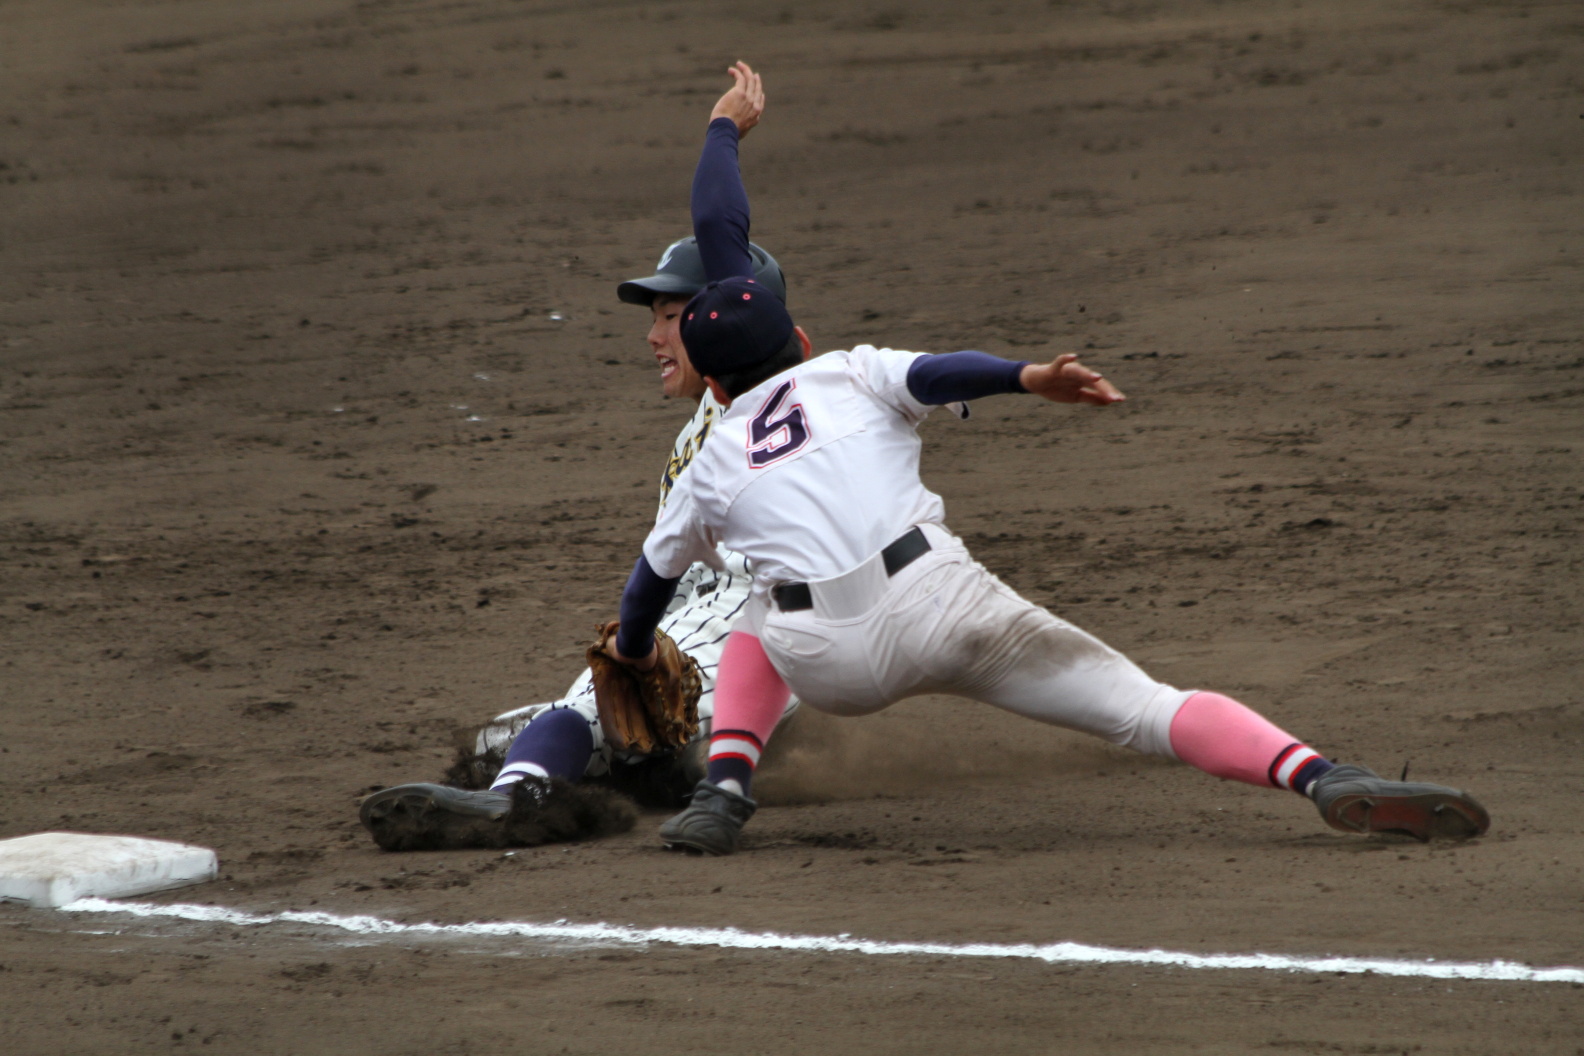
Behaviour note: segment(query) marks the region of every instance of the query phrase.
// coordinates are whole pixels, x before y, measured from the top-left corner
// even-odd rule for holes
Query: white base
[[[0,841],[0,900],[20,901],[36,908],[57,907],[84,897],[116,898],[137,895],[211,881],[217,876],[218,862],[213,850],[186,844],[127,836],[96,835],[64,832],[47,832]]]

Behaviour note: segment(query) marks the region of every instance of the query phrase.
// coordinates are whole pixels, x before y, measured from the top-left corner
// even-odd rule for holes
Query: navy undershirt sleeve
[[[680,577],[669,579],[661,577],[654,571],[645,557],[640,555],[623,593],[620,608],[620,627],[617,637],[617,647],[623,656],[634,659],[646,657],[654,646],[654,633],[668,605],[674,596]]]
[[[1026,392],[1020,381],[1020,372],[1029,361],[1010,361],[983,352],[970,350],[919,357],[909,368],[906,379],[909,392],[922,403],[932,405],[971,400],[991,395]]]
[[[738,155],[739,133],[731,118],[720,117],[710,123],[692,186],[691,209],[695,234],[706,276],[711,281],[755,274],[749,248],[749,203],[741,177]]]

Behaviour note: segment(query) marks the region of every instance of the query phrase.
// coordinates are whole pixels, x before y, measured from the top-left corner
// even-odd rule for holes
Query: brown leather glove
[[[654,635],[658,652],[655,668],[645,673],[614,658],[618,620],[596,626],[597,639],[587,650],[588,663],[592,673],[598,711],[606,742],[616,749],[647,753],[676,751],[688,743],[699,731],[698,702],[703,687],[697,662],[679,649],[674,640],[657,628]]]

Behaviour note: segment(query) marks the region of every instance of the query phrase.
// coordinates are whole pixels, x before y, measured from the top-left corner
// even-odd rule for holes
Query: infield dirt
[[[902,940],[1024,942],[1584,964],[1580,536],[1584,491],[1584,11],[1565,3],[590,3],[493,0],[20,1],[0,7],[0,837],[59,829],[174,838],[217,848],[224,880],[159,898],[265,911],[314,908],[412,921],[555,920],[738,927]],[[382,854],[356,824],[357,799],[373,787],[439,776],[456,729],[565,689],[595,621],[609,617],[653,511],[662,459],[690,408],[661,399],[645,315],[613,295],[687,228],[686,192],[709,107],[738,57],[763,71],[771,104],[743,151],[755,233],[788,271],[793,312],[821,350],[862,342],[1033,358],[1076,349],[1131,397],[1104,411],[988,399],[969,422],[927,422],[925,476],[980,559],[1018,589],[1118,646],[1166,681],[1234,693],[1331,756],[1471,789],[1496,819],[1483,840],[1432,846],[1332,833],[1298,796],[1225,783],[958,701],[912,700],[868,720],[799,719],[738,857],[703,861],[662,852],[652,812],[626,837],[518,852]],[[0,910],[0,1006],[8,1052],[486,1053],[541,1052],[1584,1053],[1584,991],[1572,986],[723,952],[331,943],[264,930],[148,928],[9,906]]]

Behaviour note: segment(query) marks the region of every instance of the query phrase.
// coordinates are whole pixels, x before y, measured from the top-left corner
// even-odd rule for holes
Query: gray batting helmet
[[[618,298],[623,302],[647,306],[651,304],[656,296],[661,294],[691,297],[708,283],[695,237],[690,236],[669,245],[659,260],[654,276],[622,282],[617,289]],[[750,243],[749,249],[754,265],[754,279],[786,301],[786,286],[782,271],[773,257],[756,244]]]

